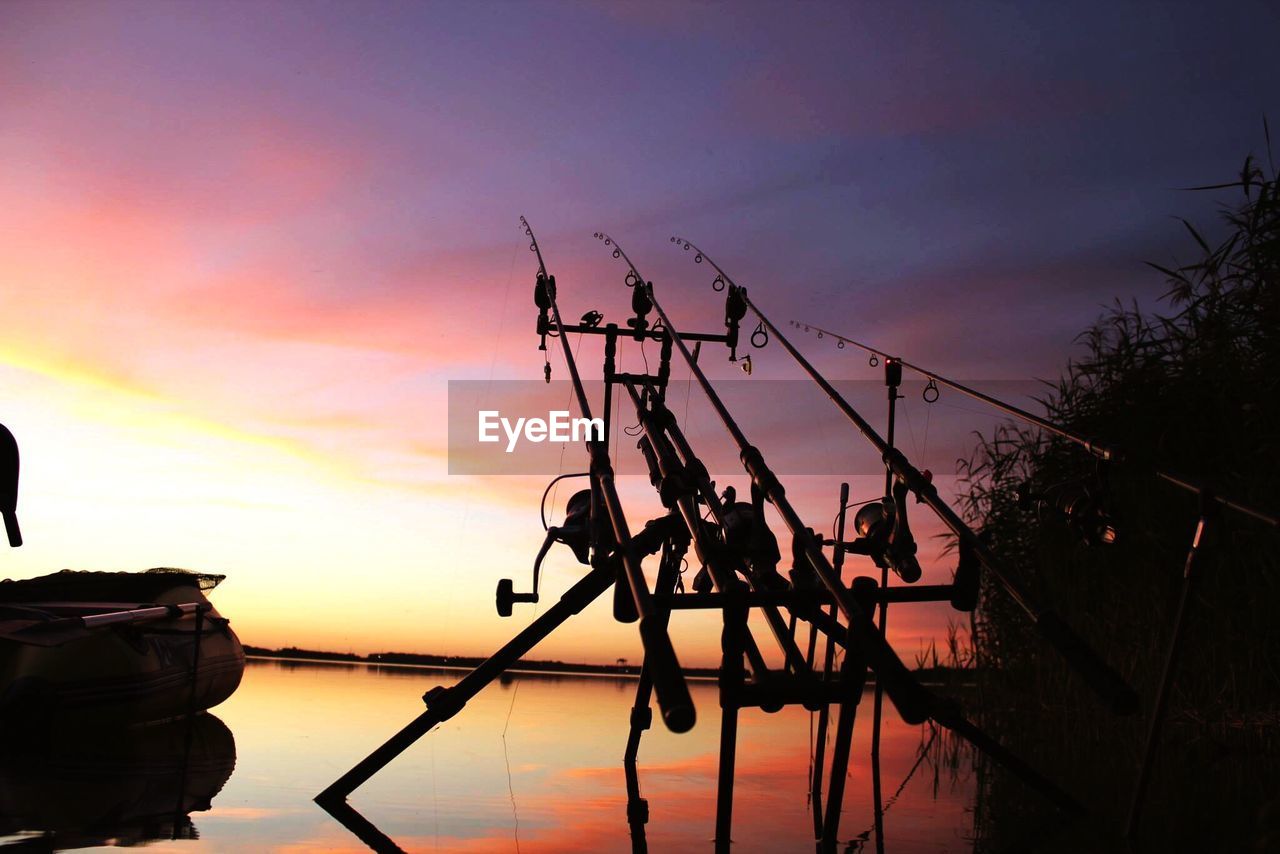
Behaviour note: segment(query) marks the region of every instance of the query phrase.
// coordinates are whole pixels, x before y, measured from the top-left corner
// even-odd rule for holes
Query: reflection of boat
[[[55,739],[36,740],[10,735],[0,739],[0,834],[42,832],[50,850],[113,844],[129,846],[155,839],[192,839],[198,837],[188,814],[210,809],[212,798],[221,790],[235,768],[235,738],[223,722],[211,714],[201,714],[181,720],[120,729],[103,738],[100,732],[70,729]]]
[[[205,596],[223,577],[170,569],[155,569],[140,573],[84,572],[63,571],[35,579],[0,582],[0,720],[42,724],[91,719],[95,724],[155,721],[209,708],[228,698],[240,683],[245,659],[239,640]]]

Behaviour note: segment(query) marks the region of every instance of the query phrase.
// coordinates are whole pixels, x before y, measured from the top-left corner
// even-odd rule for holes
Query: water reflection
[[[189,814],[207,810],[234,770],[237,746],[229,728],[213,714],[202,714],[188,720],[106,731],[69,729],[42,736],[10,732],[0,738],[0,835],[38,834],[46,851],[106,845],[136,845],[155,840],[195,840],[199,836]]]
[[[340,818],[374,850],[448,850],[591,851],[649,847],[653,850],[710,849],[714,832],[718,731],[713,713],[691,733],[677,737],[656,726],[645,735],[635,778],[628,780],[622,760],[635,680],[533,674],[518,676],[509,688],[492,687],[354,794]],[[753,709],[742,712],[735,803],[734,849],[746,851],[813,847],[809,799],[811,721],[809,713],[793,707],[771,716]],[[973,780],[971,763],[939,773],[938,751],[922,751],[933,731],[887,718],[882,753],[887,792],[896,794],[885,831],[892,851],[969,850]],[[845,841],[854,849],[871,834],[858,832],[872,824],[868,732],[858,729],[845,794]],[[400,693],[398,715],[382,728],[348,732],[353,743],[345,764],[359,758],[419,710],[404,700],[436,684],[451,684],[461,673],[398,670],[393,681],[417,680],[417,691]],[[699,707],[709,712],[718,706],[714,682],[694,682],[691,687]],[[321,828],[315,846],[344,846],[343,838]],[[360,849],[358,841],[347,836],[345,845]]]
[[[345,827],[311,801],[316,793],[419,712],[424,690],[454,683],[466,672],[387,666],[251,660],[238,693],[215,711],[235,735],[231,778],[210,779],[205,798],[226,783],[208,811],[198,813],[199,839],[171,838],[163,816],[177,816],[177,780],[161,781],[142,768],[115,783],[118,803],[170,797],[153,811],[151,852],[254,850],[280,852],[454,851],[585,852],[629,850],[628,789],[622,761],[636,680],[532,673],[495,683],[353,794]],[[813,822],[808,803],[811,727],[810,714],[797,707],[771,715],[750,708],[741,713],[733,833],[735,851],[813,850]],[[886,851],[970,851],[975,778],[970,753],[961,745],[954,761],[939,752],[942,735],[921,759],[931,729],[905,725],[890,713],[885,720],[881,760],[887,807],[883,823]],[[651,851],[711,850],[714,833],[718,703],[715,683],[695,680],[690,686],[703,718],[691,733],[676,736],[657,725],[644,735],[633,785],[649,807],[643,834]],[[868,726],[856,727],[844,801],[843,840],[853,850],[874,839]],[[44,804],[45,816],[70,814],[31,788],[25,810]],[[192,784],[183,805],[189,812],[207,805]],[[59,836],[59,848],[76,843],[70,836]],[[25,818],[6,827],[37,826]]]

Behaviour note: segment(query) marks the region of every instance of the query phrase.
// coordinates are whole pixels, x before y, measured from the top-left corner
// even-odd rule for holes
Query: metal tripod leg
[[[1136,832],[1150,776],[1150,772],[1165,716],[1169,692],[1180,652],[1186,614],[1196,578],[1195,568],[1209,520],[1209,510],[1216,506],[1208,495],[1201,493],[1201,513],[1185,560],[1182,584],[1173,628],[1150,722],[1142,759],[1124,830],[1125,838],[1132,838]]]
[[[870,758],[872,777],[874,826],[877,852],[883,852],[883,807],[880,752],[884,694],[882,684],[877,680],[874,691]],[[887,636],[887,617],[888,601],[882,599],[879,605],[878,629]],[[887,589],[890,581],[889,569],[883,569],[881,575],[881,589]]]
[[[564,622],[604,592],[615,580],[616,572],[611,562],[592,570],[564,593],[560,600],[520,632],[492,656],[469,673],[452,688],[436,687],[423,696],[429,708],[315,797],[315,801],[321,805],[342,801],[355,789],[365,782],[437,724],[452,717],[474,696]]]
[[[715,835],[715,849],[720,854],[730,851],[737,734],[740,695],[745,677],[743,662],[743,641],[746,634],[748,609],[744,602],[726,605],[723,613],[724,625],[722,637],[723,657],[720,678],[720,703],[722,707]]]

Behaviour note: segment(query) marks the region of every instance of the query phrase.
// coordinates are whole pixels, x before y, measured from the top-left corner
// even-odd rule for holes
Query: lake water
[[[312,797],[422,710],[421,695],[429,687],[454,684],[464,671],[251,659],[240,689],[192,733],[182,726],[155,728],[136,744],[99,745],[87,754],[67,745],[36,771],[18,761],[6,762],[0,796],[5,831],[57,831],[40,843],[62,847],[148,840],[149,851],[368,851],[366,845],[312,801]],[[636,682],[632,679],[531,674],[494,684],[353,794],[349,803],[404,851],[630,851],[622,757]],[[736,851],[813,850],[807,781],[811,758],[811,715],[797,706],[772,715],[744,709],[740,724],[733,840]],[[976,779],[966,751],[958,764],[942,761],[930,727],[906,726],[886,707],[882,752],[885,851],[970,851]],[[715,683],[695,680],[691,685],[700,720],[692,732],[675,736],[656,722],[641,742],[639,780],[651,814],[645,831],[651,851],[712,850],[719,718]],[[875,850],[869,760],[871,693],[859,709],[840,833],[854,850]],[[179,768],[172,756],[191,757]]]

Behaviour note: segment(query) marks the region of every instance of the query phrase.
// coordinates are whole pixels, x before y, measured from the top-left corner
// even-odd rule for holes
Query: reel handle
[[[640,620],[639,630],[645,654],[645,665],[650,674],[661,715],[668,729],[676,733],[688,732],[696,723],[696,711],[685,678],[666,628],[656,614]]]
[[[502,617],[510,617],[512,613],[512,603],[537,603],[539,600],[537,592],[527,593],[518,593],[514,591],[512,578],[499,579],[495,596],[497,612]]]

